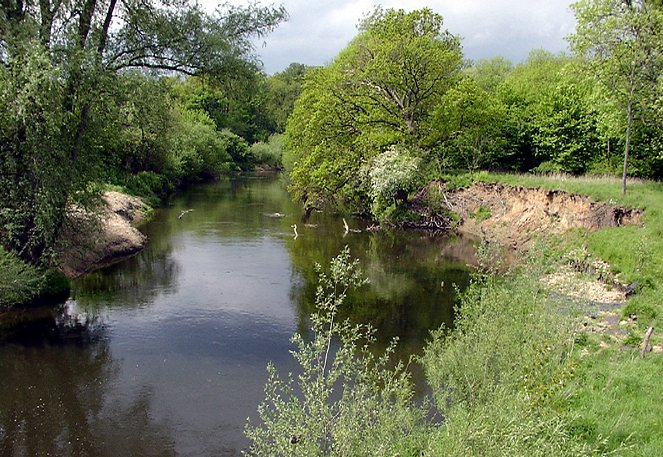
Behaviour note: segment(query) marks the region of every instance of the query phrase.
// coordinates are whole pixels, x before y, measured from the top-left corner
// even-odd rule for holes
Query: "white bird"
[[[297,225],[296,224],[292,224],[294,225],[291,225],[291,229],[292,227],[294,231],[294,239],[297,239],[298,235],[297,229]]]

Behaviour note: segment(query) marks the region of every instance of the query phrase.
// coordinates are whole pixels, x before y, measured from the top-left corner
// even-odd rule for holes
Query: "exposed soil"
[[[144,248],[147,242],[146,236],[136,229],[136,225],[143,221],[151,208],[139,198],[116,192],[104,192],[101,206],[96,212],[86,211],[76,208],[71,208],[69,215],[69,221],[62,238],[66,240],[66,245],[60,248],[59,261],[62,270],[69,278],[74,278],[102,266],[110,264],[134,254]]]
[[[416,211],[423,207],[438,206],[438,209],[447,209],[460,216],[458,231],[518,249],[526,248],[538,237],[553,234],[560,234],[572,228],[583,228],[591,231],[603,228],[638,223],[643,215],[640,210],[625,207],[604,202],[597,202],[587,197],[564,192],[491,183],[476,183],[465,189],[447,191],[444,182],[434,181],[419,192],[411,202]],[[431,223],[432,227],[445,225],[440,211],[430,212],[423,212],[424,219]]]
[[[494,183],[476,183],[466,189],[448,190],[444,182],[434,181],[419,192],[410,203],[410,209],[421,215],[422,220],[416,223],[419,228],[446,229],[454,227],[460,232],[509,248],[516,254],[528,249],[537,238],[555,234],[562,234],[570,229],[583,229],[591,231],[628,224],[636,224],[641,221],[642,211],[605,202],[597,202],[588,197],[564,192]],[[576,304],[585,316],[581,324],[581,331],[601,333],[607,338],[619,341],[626,337],[636,326],[637,315],[622,320],[620,311],[627,298],[627,284],[622,284],[610,273],[610,266],[598,259],[592,259],[587,252],[570,253],[567,266],[540,279],[552,295]]]

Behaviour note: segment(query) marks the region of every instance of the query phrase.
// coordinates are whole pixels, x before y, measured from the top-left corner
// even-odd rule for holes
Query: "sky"
[[[267,0],[261,4],[284,4],[290,18],[276,30],[257,43],[256,50],[268,75],[281,71],[293,62],[311,65],[323,65],[332,61],[357,33],[357,23],[379,3],[382,7],[410,10],[427,7],[444,16],[444,26],[452,33],[461,37],[465,57],[473,60],[503,56],[516,63],[525,59],[531,50],[542,48],[556,53],[568,49],[564,37],[573,32],[575,27],[575,19],[569,7],[571,0],[409,0],[405,1],[345,0],[318,1],[313,0]],[[230,0],[230,4],[247,4],[250,0]],[[204,0],[206,4],[214,0]]]

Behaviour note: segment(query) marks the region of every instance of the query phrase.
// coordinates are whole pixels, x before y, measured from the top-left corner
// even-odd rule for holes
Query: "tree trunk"
[[[628,102],[628,107],[627,126],[625,146],[624,159],[623,169],[622,184],[622,192],[624,196],[626,194],[628,161],[629,161],[630,151],[631,133],[632,129],[633,117],[633,111],[632,96]]]

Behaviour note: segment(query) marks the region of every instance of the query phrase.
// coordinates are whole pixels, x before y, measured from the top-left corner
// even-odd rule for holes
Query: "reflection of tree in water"
[[[472,254],[473,250],[466,247],[462,239],[450,239],[418,233],[389,232],[353,234],[343,238],[340,228],[338,234],[330,233],[325,236],[301,236],[289,243],[295,271],[303,280],[293,283],[292,298],[299,306],[299,331],[305,331],[309,314],[313,311],[318,277],[313,265],[317,262],[326,268],[330,259],[339,253],[345,244],[349,244],[352,257],[358,258],[370,284],[361,290],[350,294],[341,316],[357,323],[369,323],[377,329],[379,346],[383,346],[396,335],[400,338],[399,355],[405,358],[412,353],[419,352],[431,329],[438,328],[441,324],[452,325],[456,288],[464,289],[469,282],[469,270],[467,266],[473,259],[447,255],[451,252]]]
[[[175,456],[172,434],[165,425],[152,422],[150,391],[139,392],[124,405],[113,405],[109,412],[105,397],[108,389],[115,382],[117,369],[111,356],[105,327],[98,318],[86,318],[70,314],[69,308],[63,308],[60,313],[42,313],[38,318],[12,323],[11,332],[0,328],[0,374],[2,381],[0,392],[0,455],[25,456],[65,455],[70,456],[107,456],[130,455]]]
[[[147,249],[135,256],[122,262],[88,274],[74,281],[72,287],[72,293],[80,305],[100,304],[118,304],[139,306],[152,301],[156,294],[166,292],[172,292],[175,288],[179,267],[172,256],[173,245],[170,237],[159,237],[154,240],[150,239],[150,244]]]

